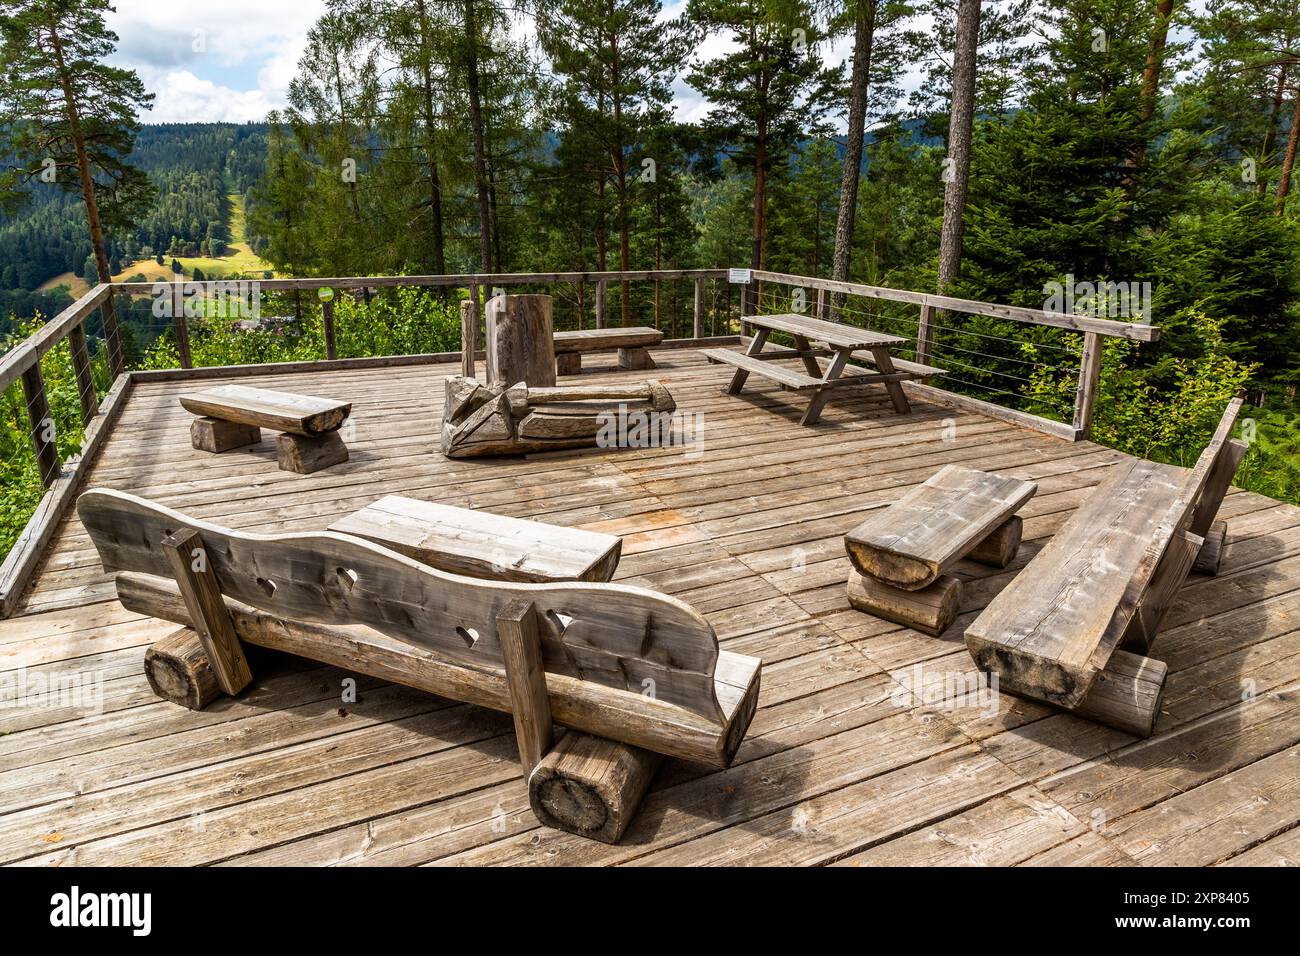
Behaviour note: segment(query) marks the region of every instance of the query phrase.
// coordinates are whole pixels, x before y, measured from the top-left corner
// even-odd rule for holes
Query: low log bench
[[[390,495],[332,523],[328,530],[369,540],[435,568],[455,574],[519,582],[610,581],[621,556],[621,540],[618,536],[553,525],[398,496]]]
[[[191,426],[192,445],[197,449],[217,453],[259,442],[262,428],[280,431],[277,441],[278,466],[283,470],[308,474],[348,460],[348,451],[337,431],[350,414],[351,404],[328,399],[237,385],[223,385],[181,395],[179,401],[183,408],[198,416]]]
[[[948,465],[887,508],[873,513],[845,536],[845,546],[853,566],[848,583],[848,597],[852,607],[936,636],[949,627],[959,611],[962,595],[962,581],[944,572],[963,557],[1003,569],[1015,557],[1021,540],[1022,521],[1016,513],[1037,491],[1036,483],[979,471],[965,466]]]
[[[647,327],[614,327],[610,328],[557,332],[553,336],[557,375],[573,375],[581,373],[582,354],[587,353],[617,351],[619,368],[631,370],[645,370],[657,367],[646,348],[662,343],[663,332]]]
[[[729,766],[756,710],[761,661],[720,649],[714,630],[699,613],[679,599],[633,586],[594,582],[517,583],[452,575],[360,538],[334,533],[254,534],[228,530],[125,493],[92,488],[78,499],[78,513],[125,608],[184,626],[146,653],[146,674],[159,696],[199,710],[221,693],[237,694],[253,680],[244,647],[265,647],[513,715],[531,801],[542,822],[611,843],[621,837],[662,755],[724,768]],[[552,751],[552,720],[570,729]]]
[[[1160,699],[1149,687],[1124,685],[1122,694],[1108,688],[1114,704],[1099,717],[1090,703],[1102,674],[1114,674],[1113,660],[1125,653],[1138,658],[1148,675],[1163,674],[1163,666],[1147,658],[1164,615],[1203,550],[1220,505],[1248,448],[1244,442],[1229,438],[1244,400],[1244,393],[1230,402],[1211,440],[1192,469],[1137,459],[1117,467],[1007,588],[1001,591],[965,632],[967,646],[980,668],[998,674],[1001,689],[1058,706],[1145,737],[1152,733]],[[1217,556],[1202,563],[1216,571]]]

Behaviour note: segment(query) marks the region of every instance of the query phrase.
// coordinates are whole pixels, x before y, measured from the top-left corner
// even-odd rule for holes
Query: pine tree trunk
[[[855,21],[855,40],[852,67],[847,137],[836,227],[831,278],[837,281],[848,281],[862,157],[871,64],[873,51],[876,4],[873,0],[859,0]],[[846,296],[842,293],[833,293],[832,302],[834,309],[842,307]]]
[[[430,52],[428,38],[428,25],[424,0],[417,0],[420,34],[420,50],[425,133],[425,145],[427,156],[432,226],[431,249],[435,274],[445,274],[444,230],[440,176],[436,160],[436,149],[434,137],[436,122]]]
[[[477,53],[478,34],[475,16],[474,0],[465,0],[464,8],[467,49],[467,75],[469,107],[473,141],[475,172],[479,212],[481,271],[485,273],[493,273],[491,236],[490,232],[491,218],[489,203],[483,124],[480,97],[480,84]]]
[[[56,30],[51,27],[50,36],[64,97],[65,110],[73,140],[98,276],[101,283],[111,282],[112,275],[107,258],[102,224],[79,111],[63,52],[62,42]],[[111,375],[114,379],[124,371],[125,365],[115,309],[114,296],[110,293],[100,308]]]
[[[1295,107],[1293,113],[1286,151],[1284,158],[1276,196],[1275,215],[1280,216],[1284,214],[1296,158],[1298,138],[1300,140],[1300,90],[1298,90],[1295,99]]]
[[[1260,156],[1261,165],[1267,162],[1271,153],[1284,101],[1287,75],[1289,64],[1283,63],[1280,67]],[[1267,181],[1261,175],[1258,179],[1258,193],[1262,197],[1267,193]]]
[[[972,139],[976,62],[980,14],[980,0],[959,0],[952,79],[952,94],[947,155],[951,177],[946,184],[939,259],[938,292],[943,293],[959,273],[961,260]]]
[[[1158,99],[1159,85],[1168,33],[1168,29],[1174,6],[1173,0],[1157,0],[1155,22],[1149,41],[1143,73],[1139,116],[1144,125],[1154,114]],[[1145,156],[1146,144],[1141,143],[1127,164],[1131,170],[1141,164]]]

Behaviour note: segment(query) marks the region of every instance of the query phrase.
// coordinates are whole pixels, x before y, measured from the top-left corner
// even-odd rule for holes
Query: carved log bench
[[[553,336],[557,375],[573,375],[581,372],[581,358],[583,353],[617,351],[619,368],[632,370],[645,370],[657,367],[646,348],[662,343],[663,332],[647,327],[614,327],[610,328],[557,332]]]
[[[283,470],[307,474],[348,460],[348,450],[337,432],[351,412],[351,404],[328,399],[237,385],[223,385],[181,395],[179,401],[186,410],[198,416],[191,426],[192,445],[197,449],[217,453],[259,442],[262,428],[281,431],[277,441],[278,465]]]
[[[1144,737],[1152,733],[1160,697],[1148,686],[1157,675],[1162,686],[1164,665],[1146,658],[1164,615],[1202,551],[1220,505],[1248,448],[1244,442],[1229,438],[1245,397],[1240,395],[1229,403],[1214,435],[1192,470],[1139,459],[1119,465],[1007,588],[1001,591],[965,632],[967,646],[979,667],[999,675],[1000,688],[1077,712]],[[1113,700],[1099,715],[1092,701],[1099,683],[1126,686],[1115,674],[1117,657],[1123,672],[1141,664],[1147,675],[1146,683],[1117,694],[1113,686],[1101,690]],[[1217,569],[1217,554],[1202,567]]]
[[[849,602],[859,610],[935,635],[944,632],[959,612],[962,594],[961,580],[944,572],[963,557],[1001,568],[1007,566],[1015,556],[1021,540],[1022,522],[1016,513],[1038,488],[1033,482],[991,474],[963,466],[948,465],[888,507],[872,514],[845,536],[845,545],[852,564],[848,586]]]
[[[519,582],[610,581],[621,556],[621,539],[616,536],[456,507],[391,494],[332,523],[328,530],[364,538],[435,568],[455,574]]]
[[[157,694],[197,710],[221,693],[236,694],[253,679],[244,646],[262,646],[513,715],[532,802],[542,820],[610,843],[620,838],[662,754],[723,768],[730,764],[756,710],[761,661],[719,649],[713,629],[699,613],[676,598],[632,586],[583,582],[533,584],[482,580],[447,573],[362,539],[332,532],[263,535],[227,530],[122,492],[93,488],[78,499],[78,512],[126,608],[185,626],[149,650],[145,668]],[[571,730],[550,754],[553,720]]]

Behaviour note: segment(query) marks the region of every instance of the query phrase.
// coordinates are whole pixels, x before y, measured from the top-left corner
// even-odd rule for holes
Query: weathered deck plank
[[[662,350],[656,372],[685,411],[702,415],[703,448],[593,450],[472,462],[447,460],[433,452],[440,422],[409,396],[436,395],[454,365],[263,376],[242,383],[350,399],[350,462],[309,477],[277,471],[272,441],[248,447],[236,464],[189,447],[189,416],[175,400],[190,382],[145,383],[135,388],[91,478],[234,528],[312,531],[388,493],[626,536],[617,578],[685,598],[709,618],[725,648],[765,659],[761,704],[734,766],[723,773],[675,761],[665,764],[623,844],[610,848],[541,828],[529,810],[509,718],[361,678],[355,703],[340,700],[343,671],[280,658],[241,695],[193,714],[150,695],[140,669],[145,647],[173,627],[122,610],[75,518],[60,528],[18,616],[0,623],[0,671],[103,678],[102,712],[75,703],[0,712],[0,861],[45,864],[153,862],[268,864],[676,863],[1126,864],[1294,860],[1300,806],[1284,779],[1300,741],[1300,627],[1300,509],[1236,491],[1223,504],[1229,532],[1220,577],[1191,576],[1169,614],[1157,655],[1171,667],[1157,734],[1147,742],[1002,694],[991,713],[908,702],[897,693],[911,681],[970,674],[961,632],[1126,456],[1088,443],[1071,444],[953,409],[919,403],[903,421],[879,388],[848,392],[827,408],[818,429],[799,428],[800,400],[762,383],[740,398],[719,394],[728,370],[708,367],[690,351]],[[950,462],[1038,481],[1039,493],[1023,508],[1025,545],[1005,571],[961,561],[951,569],[967,583],[961,615],[938,639],[848,609],[843,532]],[[620,380],[611,355],[592,360],[591,381]]]

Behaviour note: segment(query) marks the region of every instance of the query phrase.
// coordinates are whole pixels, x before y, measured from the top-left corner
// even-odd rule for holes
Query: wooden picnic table
[[[739,394],[751,371],[770,378],[786,389],[812,392],[809,405],[800,421],[800,425],[814,425],[835,387],[883,383],[896,410],[900,413],[910,413],[910,405],[900,382],[941,374],[941,369],[894,358],[889,349],[908,341],[901,337],[792,313],[746,316],[744,321],[755,328],[755,335],[744,353],[722,348],[701,350],[701,354],[711,362],[733,365],[736,370],[726,390],[728,394]],[[763,351],[772,331],[788,332],[795,340],[795,348],[779,348]],[[805,371],[801,372],[774,364],[776,359],[801,358]],[[874,372],[851,365],[850,359],[870,362],[875,368]],[[826,369],[821,367],[817,359],[822,356],[829,357]]]

